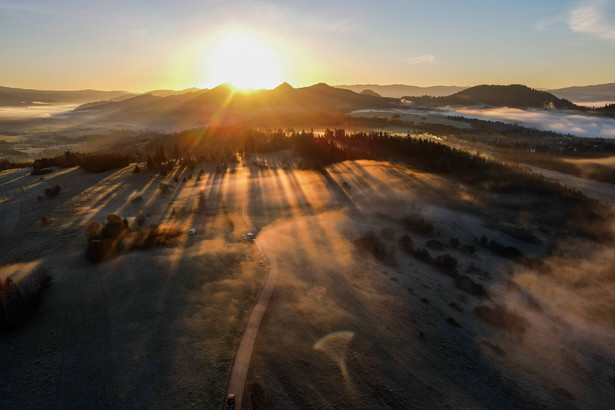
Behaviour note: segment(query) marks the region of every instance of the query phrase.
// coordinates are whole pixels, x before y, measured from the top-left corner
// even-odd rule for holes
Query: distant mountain
[[[334,87],[338,88],[347,89],[359,93],[366,89],[368,89],[384,97],[399,98],[403,96],[412,95],[421,96],[425,95],[432,96],[447,96],[465,89],[468,87],[450,86],[439,86],[423,87],[399,84],[386,85],[368,84],[359,84],[355,85],[338,85]]]
[[[571,109],[580,109],[582,108],[565,99],[561,99],[548,92],[536,90],[523,85],[479,85],[456,93],[452,95],[444,97],[406,96],[402,98],[418,103],[426,104],[449,105],[478,105],[503,106],[521,108],[548,108]]]
[[[360,94],[370,96],[376,97],[380,97],[382,96],[370,89],[366,89],[362,91],[361,90]]]
[[[178,95],[199,91],[203,90],[195,87],[194,87],[186,89],[182,90],[170,90],[166,89],[160,90],[153,90],[146,93],[144,94],[150,94],[159,97],[165,97],[174,95]]]
[[[576,102],[592,102],[615,101],[615,82],[606,84],[583,86],[578,86],[549,90],[549,92],[561,98],[564,98]]]
[[[73,115],[88,115],[91,121],[108,121],[137,123],[143,125],[175,127],[180,125],[184,128],[206,122],[260,123],[264,124],[291,123],[337,112],[348,112],[356,109],[369,108],[382,108],[400,104],[397,99],[385,98],[371,95],[359,94],[349,90],[335,88],[322,83],[302,88],[295,88],[285,83],[272,90],[238,91],[226,84],[211,89],[161,97],[150,94],[145,94],[117,102],[89,103],[76,108]]]
[[[0,106],[25,106],[39,104],[81,104],[94,101],[106,100],[110,100],[133,95],[124,91],[107,91],[91,90],[65,91],[40,90],[0,87]]]

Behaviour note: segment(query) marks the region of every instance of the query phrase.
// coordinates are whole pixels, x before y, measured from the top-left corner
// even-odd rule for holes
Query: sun
[[[254,89],[273,88],[282,83],[282,77],[279,59],[275,52],[258,37],[245,32],[236,31],[227,33],[221,37],[208,54],[208,77],[207,82],[211,87],[224,83],[230,83],[235,87],[241,89]]]

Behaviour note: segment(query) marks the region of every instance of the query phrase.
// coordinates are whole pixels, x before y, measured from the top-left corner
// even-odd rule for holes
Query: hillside
[[[404,99],[419,103],[443,105],[479,105],[502,106],[521,108],[547,108],[570,109],[581,109],[577,105],[565,99],[561,99],[545,91],[539,91],[523,85],[479,85],[459,92],[449,96],[443,97],[413,96],[405,96]]]
[[[361,90],[360,94],[370,96],[376,97],[380,97],[382,96],[370,89],[366,89],[362,91]]]
[[[354,85],[337,85],[334,87],[338,88],[347,89],[359,93],[366,89],[368,89],[384,97],[397,98],[408,95],[447,96],[466,89],[468,87],[450,86],[437,86],[423,87],[400,84],[383,85],[371,84],[358,84]]]
[[[95,101],[120,99],[123,97],[134,95],[124,91],[109,91],[89,90],[66,91],[44,90],[25,89],[5,87],[0,87],[0,106],[24,106],[36,104],[81,104]]]
[[[320,115],[330,115],[334,112],[346,112],[363,108],[383,108],[399,102],[397,100],[362,94],[347,90],[335,88],[322,83],[302,88],[295,88],[285,83],[272,90],[239,91],[228,85],[224,84],[209,90],[200,90],[177,95],[159,96],[144,94],[118,102],[105,102],[83,105],[75,109],[73,115],[82,115],[95,116],[95,121],[117,121],[144,124],[171,126],[192,124],[201,125],[204,119],[209,122],[237,122],[244,123],[254,121],[265,123],[269,121],[289,123]]]
[[[549,92],[560,98],[564,98],[576,102],[590,102],[615,101],[615,83],[607,83],[609,84],[604,84],[584,86],[578,86],[549,90]]]

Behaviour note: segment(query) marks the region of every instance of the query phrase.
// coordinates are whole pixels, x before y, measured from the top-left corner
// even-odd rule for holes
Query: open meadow
[[[611,271],[615,258],[609,248],[612,219],[610,208],[516,169],[507,183],[487,176],[481,182],[427,172],[393,162],[360,160],[340,162],[318,170],[298,169],[290,151],[256,154],[226,168],[200,162],[193,167],[176,167],[164,177],[149,171],[134,172],[135,165],[92,175],[79,168],[57,168],[41,177],[30,175],[30,168],[0,173],[1,276],[18,282],[43,267],[53,279],[39,309],[24,327],[7,333],[0,341],[0,370],[11,377],[0,381],[0,408],[73,407],[219,408],[223,400],[237,347],[253,306],[275,262],[279,274],[256,341],[243,399],[245,408],[383,408],[449,407],[494,408],[562,407],[603,408],[615,399],[615,356],[609,347],[615,340],[614,300],[609,296],[615,284]],[[110,213],[126,219],[128,231],[118,252],[97,265],[86,258],[86,229],[93,222],[102,223]],[[144,215],[143,227],[156,224],[167,240],[150,248],[139,246],[139,215]],[[244,236],[252,227],[267,258]],[[58,185],[62,188],[57,196],[46,197],[43,190]]]

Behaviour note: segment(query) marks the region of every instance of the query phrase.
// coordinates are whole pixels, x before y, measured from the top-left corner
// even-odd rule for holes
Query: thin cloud
[[[48,15],[55,15],[59,12],[48,7],[33,5],[24,4],[20,2],[0,1],[0,10],[2,11],[16,13],[41,14]]]
[[[567,13],[561,13],[546,17],[543,19],[534,23],[533,27],[539,31],[544,31],[554,26],[561,24],[566,24],[568,21],[568,17]]]
[[[406,63],[411,65],[415,64],[430,63],[435,61],[435,57],[432,55],[427,54],[429,55],[425,55],[416,57],[412,57],[404,59]]]
[[[581,3],[571,11],[570,15],[569,24],[570,29],[576,32],[588,34],[607,40],[615,41],[615,7],[602,0],[591,0]]]

